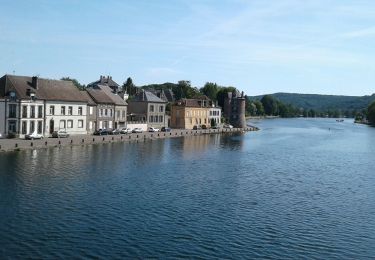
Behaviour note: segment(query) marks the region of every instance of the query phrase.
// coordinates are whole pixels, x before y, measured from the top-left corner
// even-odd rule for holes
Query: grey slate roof
[[[81,92],[80,90],[81,95],[84,97],[88,104],[88,105],[95,106],[97,105],[91,97],[86,90],[82,90]]]
[[[109,96],[115,104],[115,105],[120,106],[125,106],[127,105],[126,101],[123,100],[118,94],[114,93],[114,91],[108,86],[102,86],[100,85],[98,86],[103,92],[104,90],[105,94]]]
[[[113,80],[111,76],[106,77],[104,76],[100,76],[100,79],[89,84],[88,83],[88,87],[91,87],[99,85],[103,85],[108,86],[113,89],[118,89],[118,88],[120,85]]]
[[[119,95],[115,94],[111,88],[107,86],[101,85],[97,85],[95,86],[89,87],[86,89],[88,93],[97,104],[112,104],[120,106],[126,106],[127,104]]]
[[[37,89],[32,84],[32,77],[24,76],[6,75],[1,78],[0,83],[0,96],[4,96],[8,95],[10,91],[14,91],[16,94],[18,99],[30,99],[30,97],[27,93],[29,89],[29,91],[35,94],[36,99],[52,101],[61,101],[82,102],[86,103],[86,99],[80,94],[80,92],[74,85],[71,81],[55,80],[49,79],[37,78]]]
[[[159,103],[165,103],[167,102],[159,98],[155,95],[149,91],[142,91],[136,95],[132,101],[152,102]]]

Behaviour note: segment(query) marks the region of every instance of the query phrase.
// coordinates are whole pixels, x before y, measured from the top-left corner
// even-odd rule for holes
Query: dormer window
[[[30,93],[30,96],[31,100],[35,100],[36,96],[35,98],[35,93]]]
[[[11,101],[15,101],[16,99],[16,93],[13,91],[12,90],[9,94],[9,96]]]

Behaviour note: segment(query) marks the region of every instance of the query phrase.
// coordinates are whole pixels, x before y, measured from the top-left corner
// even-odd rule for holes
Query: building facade
[[[63,129],[72,134],[86,134],[86,119],[85,112],[87,108],[87,103],[80,94],[79,90],[75,87],[71,81],[54,80],[23,76],[5,75],[0,80],[0,98],[4,99],[4,113],[5,117],[3,129],[6,135],[13,134],[21,138],[28,134],[36,132],[47,136],[55,130]],[[55,114],[50,114],[52,110]],[[56,118],[58,123],[54,123]],[[63,106],[65,111],[63,115]],[[65,129],[63,122],[65,120]]]
[[[217,126],[221,125],[221,116],[222,116],[221,112],[221,108],[216,106],[213,106],[209,108],[209,114],[208,118],[209,120],[209,124],[212,126]]]
[[[211,125],[209,117],[210,112],[210,108],[211,101],[206,97],[199,99],[182,99],[173,104],[171,108],[171,128],[192,129],[195,127],[199,128],[201,127],[205,128],[209,128]]]
[[[128,120],[131,121],[147,122],[148,127],[154,127],[159,128],[163,127],[168,126],[168,122],[165,117],[166,107],[167,102],[159,98],[152,93],[148,91],[143,91],[139,93],[135,96],[133,100],[128,101]]]

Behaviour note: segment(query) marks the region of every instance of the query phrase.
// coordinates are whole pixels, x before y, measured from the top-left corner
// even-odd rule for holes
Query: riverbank
[[[260,130],[256,127],[245,127],[247,128],[217,129],[195,130],[174,129],[170,132],[153,132],[135,133],[123,135],[117,135],[95,136],[91,135],[73,136],[66,138],[47,138],[39,140],[8,139],[4,139],[0,140],[0,152],[17,151],[28,149],[37,149],[53,147],[94,144],[104,143],[121,142],[137,142],[149,140],[168,138],[209,134],[232,133],[246,131],[255,131]]]
[[[271,119],[280,118],[280,116],[246,116],[246,118],[245,116],[246,120],[257,119]]]

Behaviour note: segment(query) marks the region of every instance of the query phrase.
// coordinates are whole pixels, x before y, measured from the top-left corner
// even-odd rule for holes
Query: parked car
[[[131,128],[122,128],[120,131],[121,134],[127,134],[132,132]]]
[[[211,128],[213,129],[221,129],[219,128],[221,127],[216,125]]]
[[[42,134],[38,134],[35,130],[33,133],[25,135],[25,139],[27,140],[42,139],[43,139],[43,135]]]
[[[113,135],[117,135],[121,133],[121,130],[119,129],[116,129],[109,131],[109,134]]]
[[[160,129],[152,127],[150,127],[148,131],[151,132],[160,132]]]
[[[167,127],[162,127],[161,130],[163,132],[171,132],[171,128]]]
[[[206,125],[202,125],[202,129],[207,129]]]
[[[132,131],[132,133],[141,133],[144,131],[140,128],[134,128]]]
[[[105,129],[100,129],[98,130],[97,130],[92,134],[97,135],[108,135],[108,131]]]
[[[233,126],[229,124],[226,124],[222,127],[224,128],[228,128],[232,129],[233,127]]]
[[[69,134],[64,130],[57,130],[59,131],[55,131],[52,133],[52,137],[55,138],[65,138],[69,137]]]
[[[199,125],[195,125],[193,128],[193,130],[200,130],[203,128]]]
[[[0,139],[6,138],[5,137],[0,131]]]

